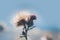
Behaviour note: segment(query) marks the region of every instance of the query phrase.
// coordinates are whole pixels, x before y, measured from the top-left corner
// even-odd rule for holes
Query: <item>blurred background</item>
[[[37,14],[37,20],[34,22],[36,26],[37,27],[33,29],[28,33],[29,35],[28,40],[40,40],[40,38],[43,34],[48,33],[51,33],[51,35],[53,35],[54,40],[57,40],[57,37],[59,40],[60,35],[59,37],[60,33],[60,10],[59,12],[60,8],[60,4],[59,6],[60,3],[60,0],[0,0],[0,22],[1,20],[0,25],[1,23],[4,29],[0,34],[0,40],[15,40],[17,37],[18,39],[18,35],[19,37],[21,30],[20,32],[21,28],[20,29],[13,26],[10,22],[10,21],[14,14],[15,16],[16,12],[21,11],[23,10],[24,12],[24,10],[32,12],[36,14]],[[7,29],[6,30],[6,28],[7,28]],[[34,31],[33,32],[33,30],[34,30]],[[49,35],[50,35],[50,34],[49,34]]]

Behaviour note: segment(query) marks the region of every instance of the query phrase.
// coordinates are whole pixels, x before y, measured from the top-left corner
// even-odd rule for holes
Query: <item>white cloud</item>
[[[28,37],[29,37],[33,40],[39,40],[42,32],[37,28],[35,28],[33,29],[28,32]]]
[[[39,40],[40,38],[40,36],[42,32],[37,28],[34,28],[28,31],[28,40],[37,40],[35,39]],[[15,35],[15,38],[20,39],[19,36],[21,36],[22,30],[22,26],[21,28],[17,28]],[[24,38],[23,37],[23,39],[24,39]]]

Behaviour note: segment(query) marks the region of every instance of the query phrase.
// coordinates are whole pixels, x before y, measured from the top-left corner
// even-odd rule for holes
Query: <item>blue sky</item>
[[[9,24],[10,20],[9,22],[10,19],[9,19],[13,13],[14,12],[18,10],[23,10],[27,9],[33,11],[31,10],[38,12],[39,15],[43,17],[42,18],[47,24],[52,25],[56,25],[58,28],[60,25],[60,0],[0,0],[0,20],[7,24],[7,26],[11,26],[10,22]],[[40,28],[40,27],[39,26],[39,28]]]

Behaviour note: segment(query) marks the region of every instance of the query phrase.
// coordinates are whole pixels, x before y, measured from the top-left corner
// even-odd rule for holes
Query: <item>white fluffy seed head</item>
[[[28,21],[30,19],[30,15],[35,15],[30,13],[31,12],[25,11],[21,11],[17,13],[16,14],[12,19],[11,21],[14,26],[17,26],[17,22],[18,22],[23,19],[26,21]]]

